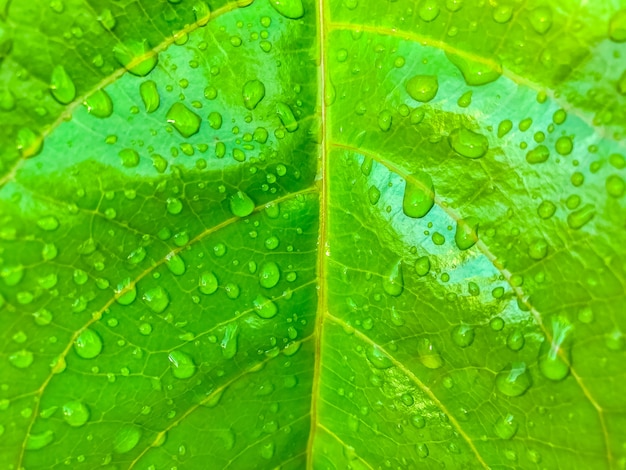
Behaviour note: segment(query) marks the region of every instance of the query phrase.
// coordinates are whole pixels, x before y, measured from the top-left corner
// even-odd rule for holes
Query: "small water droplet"
[[[468,347],[474,342],[475,332],[474,328],[469,325],[462,324],[458,325],[452,330],[451,335],[453,342],[458,346],[462,348]]]
[[[399,296],[402,292],[404,288],[404,284],[402,268],[402,263],[403,262],[399,261],[394,264],[390,270],[383,278],[382,282],[383,290],[388,294],[395,297]]]
[[[478,240],[478,228],[479,224],[477,219],[473,217],[466,217],[468,218],[461,219],[457,221],[455,235],[455,243],[460,250],[466,250],[475,245]]]
[[[154,312],[158,314],[163,312],[168,306],[170,301],[169,296],[163,288],[159,286],[151,289],[145,292],[143,296],[143,300],[146,305]]]
[[[176,254],[171,253],[166,256],[166,265],[170,272],[176,276],[180,276],[184,274],[186,270],[186,266],[184,260],[180,256]]]
[[[202,294],[209,295],[214,293],[218,288],[218,280],[215,274],[209,271],[205,271],[200,275],[199,282],[199,290]]]
[[[249,215],[254,211],[255,207],[255,203],[247,194],[242,191],[238,191],[231,196],[229,201],[230,209],[234,216],[239,217],[245,217]]]
[[[76,96],[76,89],[74,83],[62,65],[58,65],[53,68],[50,83],[50,90],[54,98],[61,104],[68,104],[73,101]]]
[[[393,362],[386,353],[381,350],[378,346],[374,345],[366,349],[366,357],[375,368],[380,369],[385,369],[389,368],[393,366]]]
[[[420,276],[425,276],[430,270],[430,261],[428,257],[426,256],[422,256],[417,259],[414,266],[416,273]]]
[[[417,350],[419,355],[419,359],[422,364],[426,367],[430,369],[436,369],[440,368],[443,364],[443,360],[440,354],[438,353],[430,339],[426,338],[421,338],[418,342]]]
[[[519,425],[517,421],[513,415],[509,413],[497,419],[494,425],[494,431],[496,435],[502,439],[509,440],[513,438],[517,432]]]
[[[302,0],[269,0],[270,4],[278,13],[287,18],[292,19],[297,19],[301,18],[304,14],[304,9],[303,5]]]
[[[423,459],[428,457],[429,453],[429,451],[428,446],[424,443],[417,443],[415,447],[417,455],[421,458]]]
[[[141,428],[135,425],[123,425],[114,438],[113,446],[113,450],[117,453],[121,454],[129,452],[136,447],[142,435]]]
[[[238,350],[238,325],[235,323],[230,323],[226,326],[223,338],[220,345],[222,349],[222,354],[224,358],[229,359],[233,358],[236,354]]]
[[[450,52],[445,52],[447,57],[460,71],[467,85],[474,86],[484,85],[492,82],[496,80],[501,76],[502,72],[501,64],[492,60],[488,61],[477,61],[473,60],[468,56]]]
[[[265,86],[261,81],[257,80],[250,80],[245,83],[242,90],[243,102],[245,107],[249,110],[254,110],[264,97],[265,95]]]
[[[409,96],[415,100],[421,102],[429,102],[435,97],[438,91],[438,81],[437,76],[431,75],[417,75],[409,79],[405,86]]]
[[[274,317],[277,313],[278,309],[275,303],[270,299],[264,296],[259,294],[253,301],[254,308],[258,316],[262,318],[267,319]]]
[[[79,401],[71,401],[64,404],[62,409],[63,411],[63,417],[66,423],[73,427],[81,427],[89,420],[90,416],[90,412],[86,405]]]
[[[531,164],[535,164],[542,163],[548,160],[550,153],[549,149],[544,145],[540,145],[535,148],[527,152],[526,157],[526,161]]]
[[[462,127],[453,130],[448,137],[449,144],[454,151],[464,157],[474,159],[483,157],[487,152],[489,148],[489,144],[487,138],[483,135]]]
[[[32,352],[27,350],[20,350],[9,355],[9,360],[10,364],[17,368],[22,369],[28,368],[32,364],[34,360],[34,356]]]
[[[595,215],[595,207],[591,204],[586,204],[582,208],[570,213],[567,218],[567,222],[569,227],[574,230],[578,230],[592,220]]]
[[[552,328],[552,337],[551,341],[544,341],[540,347],[539,356],[539,368],[543,375],[550,380],[557,381],[563,380],[569,374],[570,350],[567,346],[568,336],[574,327],[563,317],[553,317],[551,322]]]
[[[191,356],[179,350],[174,350],[168,354],[168,359],[171,364],[171,367],[173,376],[179,379],[186,379],[192,377],[196,371],[196,367]]]
[[[43,448],[50,444],[54,439],[55,436],[53,431],[49,430],[44,431],[44,432],[36,434],[30,433],[27,438],[25,446],[25,450],[38,450]]]
[[[259,271],[259,282],[262,287],[269,289],[277,285],[280,279],[281,275],[280,270],[278,266],[275,262],[265,262],[260,266]]]
[[[113,112],[113,104],[109,95],[103,90],[98,90],[83,101],[83,104],[86,108],[88,113],[99,118],[108,118]]]
[[[159,108],[160,102],[160,96],[155,82],[151,80],[148,80],[140,84],[140,95],[145,107],[146,113],[151,113],[155,111]]]
[[[292,133],[296,131],[299,126],[297,121],[289,105],[279,101],[276,105],[276,112],[282,124],[288,132]]]
[[[412,174],[406,179],[406,183],[403,200],[403,213],[409,217],[416,218],[424,217],[430,211],[434,204],[434,199],[435,193],[432,178],[425,172],[419,171]]]
[[[157,64],[158,60],[158,56],[151,48],[147,40],[139,42],[135,41],[130,41],[122,44],[118,43],[113,49],[113,53],[117,61],[131,73],[138,76],[145,76],[153,70]]]
[[[187,138],[195,134],[199,131],[201,123],[201,117],[182,103],[176,102],[171,107],[167,113],[166,118],[168,123],[171,123],[174,127],[183,137]]]

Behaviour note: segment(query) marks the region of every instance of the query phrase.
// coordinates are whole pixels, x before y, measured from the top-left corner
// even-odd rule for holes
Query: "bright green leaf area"
[[[209,469],[626,468],[626,183],[626,3],[622,0],[578,2],[453,0],[0,0],[0,468],[5,469]]]

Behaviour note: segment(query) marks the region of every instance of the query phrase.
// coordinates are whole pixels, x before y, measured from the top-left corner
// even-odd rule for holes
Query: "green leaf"
[[[626,401],[621,388],[626,377],[625,300],[626,9],[623,2],[487,2],[480,0],[367,1],[363,0],[172,0],[166,1],[2,0],[0,6],[0,312],[3,344],[0,359],[0,467],[9,469],[312,468],[626,468]]]

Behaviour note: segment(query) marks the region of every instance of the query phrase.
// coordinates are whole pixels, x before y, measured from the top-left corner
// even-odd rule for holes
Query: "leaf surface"
[[[0,366],[0,466],[13,469],[306,468],[624,468],[625,405],[620,385],[625,379],[625,228],[626,8],[620,1],[587,4],[528,1],[494,5],[481,1],[257,0],[253,2],[54,0],[50,2],[0,1],[0,140],[0,320],[4,328]]]

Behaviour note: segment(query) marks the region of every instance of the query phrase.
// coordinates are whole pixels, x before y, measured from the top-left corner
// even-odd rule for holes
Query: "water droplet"
[[[269,0],[272,7],[280,14],[287,18],[292,19],[297,19],[301,18],[304,14],[304,10],[302,0]]]
[[[465,157],[474,159],[482,157],[485,155],[489,148],[489,143],[487,139],[484,135],[477,133],[463,127],[455,129],[451,132],[448,138],[449,144],[454,151]]]
[[[180,276],[184,274],[186,270],[186,266],[184,260],[180,256],[176,254],[171,253],[166,256],[166,265],[172,274],[177,275],[175,276]]]
[[[123,425],[114,438],[113,449],[115,452],[121,454],[129,452],[136,447],[142,435],[142,431],[138,426],[132,425]]]
[[[99,334],[90,329],[85,329],[76,339],[74,343],[74,348],[78,356],[85,359],[92,359],[98,356],[101,352],[103,348],[103,344]]]
[[[86,405],[79,401],[71,401],[64,404],[62,409],[63,411],[63,417],[67,424],[73,427],[81,427],[89,420],[90,416],[90,412]]]
[[[40,153],[43,147],[43,139],[41,135],[37,134],[28,128],[21,128],[18,132],[16,142],[18,150],[23,157],[26,158],[34,157]]]
[[[580,209],[569,214],[567,218],[567,222],[570,228],[574,230],[578,230],[592,220],[595,215],[595,207],[591,204],[587,204]]]
[[[493,12],[493,18],[496,23],[503,24],[507,22],[511,19],[513,12],[512,6],[506,5],[498,5]]]
[[[611,197],[618,198],[624,195],[626,188],[626,184],[620,176],[616,175],[611,175],[606,178],[605,187],[607,192]]]
[[[613,41],[619,43],[626,42],[626,9],[621,9],[616,12],[611,18],[609,22],[608,33],[609,38]]]
[[[494,425],[494,431],[496,435],[502,439],[509,440],[513,438],[517,432],[519,425],[517,421],[513,415],[509,413],[497,419]]]
[[[258,295],[253,301],[253,304],[257,314],[259,317],[267,319],[274,317],[277,313],[278,309],[275,303],[270,299],[262,295]]]
[[[76,89],[73,82],[62,65],[58,65],[53,68],[50,83],[50,90],[54,98],[61,104],[68,104],[73,101],[76,96]]]
[[[46,216],[37,220],[37,225],[43,230],[48,231],[52,231],[56,230],[59,226],[59,222],[57,218],[53,216]]]
[[[417,351],[419,355],[419,359],[422,364],[426,367],[430,369],[435,369],[440,368],[443,364],[443,360],[440,355],[436,350],[432,342],[427,338],[423,338],[418,341]]]
[[[438,91],[438,81],[437,76],[431,75],[417,75],[409,79],[405,86],[409,96],[415,100],[421,102],[429,102],[435,97]]]
[[[140,42],[132,41],[122,44],[117,44],[113,50],[114,55],[117,61],[131,73],[138,76],[145,76],[153,70],[157,64],[158,58],[157,54],[152,50],[147,40],[144,40]]]
[[[552,25],[552,12],[550,8],[546,6],[540,6],[531,11],[529,15],[529,20],[534,30],[538,33],[542,35],[548,31]]]
[[[472,90],[469,90],[462,94],[457,101],[457,105],[460,107],[465,108],[469,107],[471,104],[473,92]]]
[[[410,175],[406,180],[406,183],[403,200],[403,213],[409,217],[416,218],[424,217],[430,211],[434,204],[434,197],[435,195],[433,182],[430,176],[426,172],[418,171]]]
[[[276,103],[276,112],[281,122],[287,131],[291,133],[296,131],[299,126],[297,121],[291,109],[287,104],[280,102]]]
[[[208,119],[210,127],[216,130],[220,129],[223,121],[222,116],[219,112],[214,111],[209,114]]]
[[[484,85],[492,82],[496,80],[501,76],[502,72],[501,64],[493,61],[474,61],[469,57],[450,52],[446,52],[447,58],[460,70],[467,85],[474,86]]]
[[[99,118],[108,118],[113,112],[113,104],[111,98],[104,90],[98,90],[85,99],[82,104],[86,107],[88,113]]]
[[[265,96],[265,86],[261,81],[257,80],[250,80],[244,84],[242,91],[243,99],[244,106],[249,110],[254,110],[260,102]]]
[[[43,448],[50,444],[54,439],[54,432],[50,430],[43,431],[45,432],[34,434],[29,434],[25,445],[25,450],[38,450]]]
[[[183,205],[181,200],[177,198],[168,198],[166,207],[168,212],[173,215],[179,214],[182,210],[183,209]]]
[[[200,0],[196,2],[192,8],[193,9],[196,22],[200,27],[204,26],[209,23],[211,13],[209,5],[204,1]]]
[[[516,330],[511,331],[507,337],[506,341],[507,347],[513,351],[518,351],[522,349],[525,343],[525,338],[523,334],[519,329],[514,329]]]
[[[230,209],[234,216],[239,217],[245,217],[249,215],[254,211],[255,207],[255,203],[247,194],[242,191],[238,191],[231,196],[229,201]]]
[[[551,322],[552,328],[552,338],[550,342],[544,341],[540,347],[539,358],[539,368],[543,375],[550,380],[557,381],[563,380],[569,373],[570,352],[566,344],[569,335],[574,327],[564,318],[560,317],[553,317]],[[562,359],[564,355],[566,359]]]
[[[540,145],[535,148],[529,151],[526,155],[526,161],[531,164],[535,164],[542,163],[548,160],[550,153],[549,149],[544,145]]]
[[[516,397],[525,393],[532,384],[531,376],[527,369],[525,362],[515,362],[505,368],[496,375],[496,388],[503,394],[510,397]]]
[[[417,443],[415,447],[417,455],[421,458],[423,459],[428,457],[429,453],[429,451],[428,446],[424,443]]]
[[[376,186],[372,185],[368,190],[368,197],[370,204],[375,205],[377,204],[380,199],[381,193],[379,189]]]
[[[155,82],[151,80],[148,80],[140,84],[140,95],[145,107],[146,113],[151,113],[155,111],[159,108],[160,102],[160,96],[158,92],[157,86]]]
[[[130,168],[136,167],[139,163],[140,157],[137,151],[133,149],[127,148],[117,152],[122,162],[123,166]]]
[[[265,262],[260,266],[259,273],[259,282],[261,286],[268,289],[273,287],[277,285],[280,279],[281,274],[278,265],[274,262]]]
[[[173,376],[179,379],[186,379],[192,377],[196,371],[196,367],[191,356],[179,350],[175,350],[169,353],[168,358],[171,364],[172,372]]]
[[[468,218],[461,219],[457,221],[455,235],[455,243],[460,250],[466,250],[474,246],[478,239],[478,228],[479,224],[477,219],[473,217],[466,217]]]
[[[168,123],[171,123],[183,137],[187,138],[195,134],[199,131],[201,123],[201,117],[187,107],[183,104],[178,102],[173,104],[167,113],[166,118]]]
[[[214,293],[218,288],[218,280],[215,274],[209,271],[205,271],[200,275],[199,282],[199,290],[202,294],[209,295]]]
[[[498,128],[497,134],[499,138],[501,138],[511,131],[513,125],[512,121],[507,119],[508,120],[504,120],[499,123]]]
[[[570,137],[566,136],[563,136],[558,138],[555,144],[555,148],[557,152],[561,155],[566,156],[570,154],[573,150],[573,143]]]
[[[145,292],[143,296],[143,301],[153,312],[158,313],[162,313],[168,306],[170,301],[169,296],[163,288],[159,286],[151,289]]]
[[[222,354],[224,358],[229,359],[233,358],[236,354],[238,349],[238,325],[235,323],[231,323],[226,326],[223,338],[220,344],[222,350]]]
[[[545,239],[540,238],[533,240],[529,246],[528,254],[531,258],[535,260],[540,260],[544,258],[547,254],[548,250],[548,245]]]
[[[468,347],[474,342],[475,332],[474,328],[469,325],[462,324],[458,325],[452,330],[451,335],[453,342],[458,346],[462,348]]]
[[[382,282],[383,290],[388,294],[395,297],[399,296],[402,292],[404,288],[404,284],[402,268],[402,263],[403,262],[399,261],[394,264],[390,270],[383,278]]]
[[[366,349],[366,357],[375,368],[380,369],[385,369],[389,368],[393,366],[392,360],[388,357],[386,353],[381,350],[378,346],[374,345]]]
[[[430,261],[428,257],[426,256],[422,256],[415,261],[415,265],[414,266],[416,273],[420,276],[425,276],[430,270]]]
[[[537,212],[539,216],[543,219],[548,219],[553,216],[556,211],[556,205],[550,201],[542,201],[538,207]]]
[[[9,355],[9,362],[15,367],[20,369],[24,369],[28,367],[32,364],[34,360],[34,354],[30,351],[24,350],[20,350]]]
[[[439,6],[436,0],[423,0],[420,5],[418,9],[418,14],[421,19],[426,22],[430,22],[437,18],[440,12]]]
[[[379,127],[382,131],[387,132],[391,128],[392,122],[392,117],[391,113],[387,110],[382,110],[378,115],[377,121]]]

